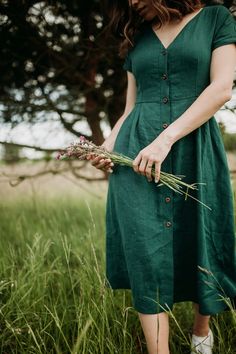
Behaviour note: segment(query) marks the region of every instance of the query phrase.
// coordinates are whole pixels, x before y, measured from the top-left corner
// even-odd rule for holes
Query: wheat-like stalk
[[[81,135],[79,141],[73,143],[64,150],[60,150],[57,156],[57,159],[74,158],[81,160],[86,160],[88,155],[93,154],[104,157],[110,159],[113,163],[126,166],[133,167],[133,160],[129,157],[119,153],[113,151],[111,152],[107,151],[103,146],[96,146],[93,142],[86,139]],[[201,201],[189,194],[189,190],[198,190],[197,185],[200,184],[204,185],[207,184],[202,182],[189,184],[181,180],[186,176],[182,175],[176,175],[162,171],[160,171],[160,178],[157,187],[165,185],[177,193],[185,195],[185,201],[189,197],[197,201],[209,209],[212,210],[211,208]],[[151,171],[151,175],[155,178],[155,171],[154,166]]]

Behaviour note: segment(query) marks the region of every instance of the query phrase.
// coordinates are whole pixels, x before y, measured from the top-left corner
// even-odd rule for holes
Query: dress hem
[[[231,301],[233,310],[229,308],[227,304],[222,301],[218,306],[216,304],[216,309],[211,311],[201,311],[199,308],[199,312],[201,315],[208,316],[216,315],[223,312],[230,311],[236,311],[236,292],[234,295],[226,297]],[[190,296],[190,297],[183,298],[181,299],[177,299],[173,301],[172,305],[168,305],[168,307],[172,312],[174,304],[180,303],[183,302],[193,302],[199,304],[198,300],[195,298]],[[134,304],[133,308],[137,311],[144,314],[158,314],[162,312],[169,312],[169,310],[161,310],[157,312],[153,312],[152,310],[148,311],[146,307],[145,311],[144,312],[143,307],[138,306]],[[109,285],[107,286],[113,290],[133,290],[129,287],[116,287]]]

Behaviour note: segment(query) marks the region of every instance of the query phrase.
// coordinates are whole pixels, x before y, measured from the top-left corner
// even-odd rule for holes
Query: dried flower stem
[[[127,156],[120,153],[107,151],[103,146],[97,146],[91,141],[86,140],[83,136],[80,136],[79,142],[73,143],[68,147],[64,150],[60,151],[57,157],[57,159],[69,158],[74,157],[80,160],[86,160],[87,155],[93,154],[110,159],[114,163],[126,166],[133,167],[133,160]],[[189,189],[198,190],[197,184],[205,185],[207,183],[197,183],[189,184],[183,181],[182,182],[182,177],[186,177],[183,175],[174,175],[160,170],[160,178],[157,187],[165,185],[177,193],[185,195],[185,201],[189,197],[197,201],[209,209],[212,210],[211,208],[201,201],[194,197],[188,193]],[[150,174],[155,178],[155,170],[153,167]],[[185,187],[186,191],[182,189]]]

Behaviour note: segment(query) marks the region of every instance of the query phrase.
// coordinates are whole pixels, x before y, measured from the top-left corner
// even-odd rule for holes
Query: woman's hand
[[[87,156],[87,160],[92,160],[91,164],[98,169],[99,169],[112,173],[113,171],[111,167],[115,166],[113,165],[115,164],[111,162],[111,159],[105,158],[103,157],[106,155],[96,156],[92,153],[91,154]],[[105,140],[101,146],[105,148],[106,150],[110,152],[112,151],[114,146],[114,142],[111,142],[107,140]]]
[[[153,142],[140,151],[136,157],[133,162],[133,167],[134,171],[143,175],[147,177],[148,181],[151,182],[152,180],[151,171],[154,164],[155,170],[155,180],[156,184],[160,179],[160,175],[161,165],[171,149],[172,144],[168,140],[166,137],[159,135]]]

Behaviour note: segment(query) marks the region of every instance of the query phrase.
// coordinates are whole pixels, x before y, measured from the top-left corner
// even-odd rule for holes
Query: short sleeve
[[[123,65],[123,69],[128,71],[132,72],[132,63],[131,58],[130,51],[128,51],[125,57]]]
[[[229,10],[224,6],[220,4],[215,30],[214,36],[212,44],[212,50],[223,45],[232,43],[236,43],[236,22],[233,16]]]

